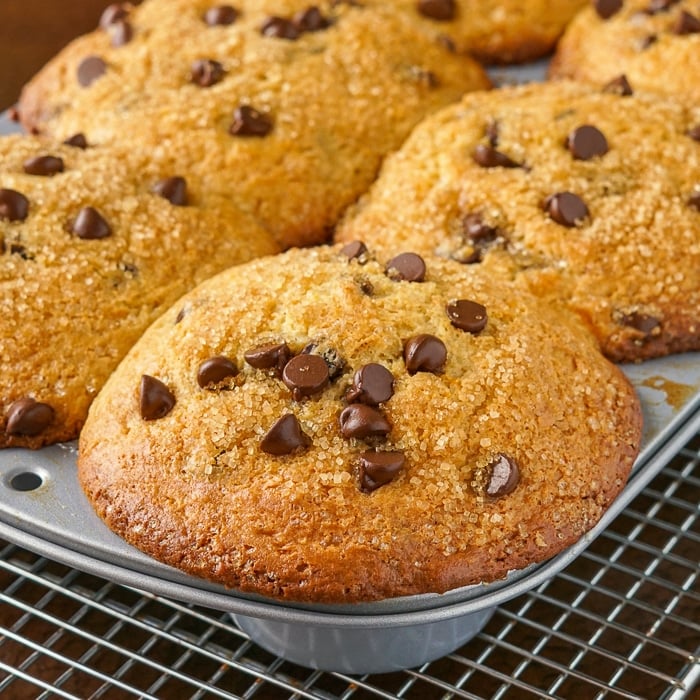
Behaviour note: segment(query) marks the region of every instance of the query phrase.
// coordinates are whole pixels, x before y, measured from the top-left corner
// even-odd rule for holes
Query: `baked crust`
[[[636,395],[621,371],[601,356],[591,335],[572,317],[541,303],[518,288],[436,258],[426,259],[427,273],[422,283],[393,279],[370,254],[349,261],[337,248],[314,248],[257,260],[213,277],[177,303],[144,334],[93,403],[79,443],[79,477],[88,498],[109,527],[143,551],[186,572],[236,589],[279,599],[318,602],[355,602],[444,590],[503,577],[508,571],[551,557],[590,530],[623,487],[640,444],[641,414]],[[376,408],[392,426],[386,437],[344,437],[338,420],[358,368],[376,361],[394,374],[394,395]],[[297,400],[275,370],[255,369],[243,359],[251,347],[285,341],[295,357],[311,343],[334,368],[326,388]],[[430,334],[444,342],[448,358],[441,370],[408,372],[402,349],[415,334]],[[367,449],[403,453],[406,462],[387,483],[367,493],[357,462]],[[278,417],[292,413],[311,444],[279,457],[263,450],[261,443]],[[176,400],[163,418],[145,421],[139,407],[139,387],[143,374],[159,379]],[[485,305],[488,317],[484,330],[472,333],[452,325],[445,304],[464,297]],[[222,355],[235,363],[239,372],[216,387],[200,388],[196,379],[201,362]],[[491,497],[493,460],[501,454],[517,464],[520,477]]]
[[[202,188],[195,180],[185,178],[186,204],[176,204],[152,191],[157,182],[182,173],[131,160],[104,147],[80,148],[17,135],[0,138],[0,189],[2,204],[10,203],[0,220],[0,447],[19,446],[34,448],[76,438],[92,399],[134,341],[178,297],[208,277],[232,265],[280,250],[271,235],[227,200]],[[12,432],[12,416],[18,419],[16,402],[28,398],[51,407],[54,417],[35,434],[45,421],[24,420],[16,432]],[[82,209],[91,207],[102,220],[93,217],[92,223],[75,224]],[[40,173],[61,161],[61,170],[52,174],[29,174],[25,169]],[[12,213],[23,200],[26,204],[25,217],[13,218]],[[35,158],[53,158],[43,164]]]
[[[335,238],[341,242],[364,236],[368,244],[385,251],[404,247],[422,254],[437,254],[484,267],[494,276],[516,279],[540,297],[575,310],[595,332],[604,352],[615,361],[634,361],[700,348],[700,191],[700,144],[690,133],[700,122],[699,109],[647,93],[622,96],[563,81],[510,88],[469,96],[424,121],[396,154],[387,160],[375,184],[338,226]],[[574,154],[566,141],[579,127],[592,127],[601,132],[608,151],[600,155]],[[552,212],[551,196],[573,194],[584,214],[567,221],[567,211]],[[484,154],[504,153],[512,167],[476,163],[477,148]]]

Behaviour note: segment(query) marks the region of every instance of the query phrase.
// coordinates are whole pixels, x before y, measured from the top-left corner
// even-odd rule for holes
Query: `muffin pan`
[[[78,484],[76,466],[77,448],[73,442],[36,451],[9,449],[0,451],[0,537],[78,569],[154,594],[229,612],[254,641],[275,654],[309,667],[348,673],[385,672],[416,666],[454,651],[480,631],[498,605],[546,581],[574,560],[649,482],[688,438],[700,429],[700,353],[689,353],[623,367],[641,397],[644,416],[643,446],[626,487],[593,530],[567,550],[548,561],[509,574],[505,579],[484,585],[469,586],[442,594],[419,595],[356,605],[284,604],[257,596],[241,594],[190,576],[147,557],[111,532],[94,513]],[[542,64],[524,69],[500,69],[491,75],[497,83],[542,79]],[[0,117],[0,134],[13,127]]]

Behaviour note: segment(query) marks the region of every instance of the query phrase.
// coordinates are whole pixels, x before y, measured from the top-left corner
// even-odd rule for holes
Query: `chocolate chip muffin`
[[[691,78],[700,72],[700,2],[693,0],[599,0],[586,7],[572,22],[559,44],[550,66],[550,75],[555,78],[571,78],[590,82],[602,86],[612,82],[612,90],[623,75],[633,90],[647,90],[686,99],[697,105],[700,92],[698,81]]]
[[[439,258],[424,258],[406,250],[377,260],[359,240],[346,246],[295,250],[246,263],[211,279],[181,299],[142,336],[93,403],[79,443],[79,477],[99,516],[117,533],[152,556],[187,572],[244,591],[282,599],[319,602],[352,602],[446,590],[496,578],[556,554],[592,527],[623,486],[640,443],[640,409],[633,390],[617,367],[603,358],[592,335],[571,315],[561,313],[513,285]]]
[[[538,58],[550,52],[568,23],[585,4],[587,0],[538,0],[523,2],[510,1],[496,2],[492,0],[401,0],[392,4],[395,8],[408,13],[421,24],[422,28],[461,51],[466,51],[487,64],[519,63]],[[366,4],[386,4],[380,1]]]
[[[271,236],[222,197],[212,195],[174,171],[153,169],[133,171],[131,164],[103,148],[87,147],[82,137],[71,140],[73,145],[44,142],[34,137],[17,135],[0,138],[0,428],[0,447],[21,446],[35,448],[76,437],[96,392],[143,330],[184,292],[225,267],[279,250]]]
[[[208,190],[227,196],[269,228],[283,247],[324,241],[342,210],[370,185],[385,154],[399,146],[414,125],[429,112],[459,98],[466,90],[489,87],[484,70],[471,58],[457,54],[385,4],[370,7],[354,2],[324,2],[315,7],[299,0],[245,0],[220,6],[210,0],[148,0],[136,8],[124,3],[108,6],[98,30],[77,40],[51,62],[24,88],[18,108],[24,127],[65,139],[81,131],[91,143],[108,144],[202,183]]]
[[[562,82],[503,89],[466,98],[420,124],[399,152],[387,161],[375,185],[338,227],[337,240],[363,239],[386,252],[405,247],[421,254],[438,254],[470,266],[484,266],[493,277],[513,278],[539,296],[575,310],[595,332],[604,352],[615,361],[632,361],[700,348],[700,110],[653,97]]]

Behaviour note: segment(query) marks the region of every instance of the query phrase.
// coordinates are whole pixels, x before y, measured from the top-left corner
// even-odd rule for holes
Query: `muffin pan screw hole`
[[[9,482],[10,487],[14,490],[23,492],[37,490],[44,482],[43,477],[39,474],[29,471],[25,471],[14,474],[10,477]]]

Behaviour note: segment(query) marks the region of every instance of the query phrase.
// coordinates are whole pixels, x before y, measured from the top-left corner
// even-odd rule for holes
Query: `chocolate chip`
[[[498,235],[498,229],[485,223],[481,215],[477,213],[471,213],[464,216],[462,222],[462,229],[463,237],[473,243],[484,244],[494,242]]]
[[[12,435],[35,436],[42,432],[50,425],[54,418],[54,409],[49,405],[28,397],[15,400],[9,407],[7,414],[6,434]]]
[[[473,334],[481,332],[485,327],[487,323],[487,312],[484,306],[474,301],[461,299],[449,302],[446,308],[447,315],[453,325],[458,328]]]
[[[510,168],[517,168],[522,166],[505,154],[489,145],[479,144],[474,150],[472,156],[474,161],[482,167],[487,168],[499,167]]]
[[[217,61],[209,59],[201,59],[193,62],[190,71],[190,82],[202,87],[209,87],[221,81],[226,73],[221,63]]]
[[[603,133],[593,125],[583,125],[570,133],[566,142],[567,147],[575,159],[584,160],[589,160],[597,156],[601,156],[608,152],[608,143]]]
[[[64,171],[64,161],[59,157],[50,155],[33,157],[24,162],[23,167],[25,173],[40,176],[50,176]]]
[[[494,120],[488,123],[485,130],[485,134],[488,140],[490,145],[495,148],[498,144],[499,138],[499,125],[498,121]]]
[[[687,202],[688,206],[700,211],[700,190],[691,194]],[[0,216],[2,211],[1,208],[1,203],[0,206]]]
[[[188,204],[187,185],[186,180],[180,176],[174,176],[157,181],[152,188],[152,192],[162,197],[175,206],[184,206]]]
[[[298,420],[293,414],[287,414],[274,423],[263,438],[260,444],[261,450],[266,453],[277,456],[284,456],[311,445],[311,439],[302,430]]]
[[[578,196],[570,192],[561,192],[548,196],[543,204],[543,208],[556,223],[568,227],[574,227],[581,223],[589,214],[588,208],[584,201]]]
[[[27,219],[29,208],[29,200],[22,194],[14,190],[5,188],[0,188],[0,219],[6,219],[10,221],[21,221]]]
[[[113,24],[124,20],[129,16],[130,6],[125,3],[113,3],[108,5],[102,13],[99,22],[99,28],[106,29]]]
[[[225,380],[238,375],[238,369],[234,362],[223,356],[214,356],[201,363],[198,369],[197,376],[197,382],[201,388],[208,388],[212,389]]]
[[[159,419],[169,414],[176,402],[174,395],[166,385],[161,381],[149,375],[144,374],[141,379],[140,388],[140,409],[141,417],[147,421]]]
[[[255,347],[249,350],[244,353],[244,359],[248,364],[257,369],[275,369],[280,374],[291,357],[291,352],[286,343],[267,343]]]
[[[687,130],[687,135],[692,139],[696,141],[700,142],[700,124],[699,124]]]
[[[596,12],[602,19],[608,19],[618,12],[623,7],[623,0],[593,0],[593,5]]]
[[[369,437],[386,436],[391,430],[391,426],[382,413],[375,408],[364,404],[353,404],[344,408],[339,417],[340,431],[343,437],[347,439],[353,438],[362,439]]]
[[[329,378],[331,381],[338,377],[342,372],[345,366],[345,361],[339,353],[336,348],[325,342],[312,342],[308,344],[301,350],[301,354],[311,354],[319,356],[325,361],[328,368]]]
[[[95,208],[89,206],[81,209],[71,225],[70,231],[80,238],[88,240],[104,238],[110,236],[112,232],[108,223]]]
[[[107,66],[103,59],[98,56],[87,56],[79,65],[77,71],[77,77],[79,84],[83,87],[89,86],[106,72]]]
[[[345,397],[348,403],[360,403],[370,405],[376,405],[388,401],[394,394],[394,375],[385,367],[377,363],[370,363],[361,367],[355,372],[352,385],[348,390]]]
[[[677,35],[686,35],[700,33],[700,20],[693,15],[686,11],[681,11],[672,29],[673,33]]]
[[[608,82],[603,88],[603,93],[615,94],[621,96],[629,96],[633,95],[633,90],[626,76],[623,74]]]
[[[637,311],[621,314],[618,319],[619,324],[636,329],[646,336],[653,334],[655,330],[659,329],[661,325],[660,320],[652,315]]]
[[[358,475],[361,490],[366,493],[371,492],[393,480],[403,467],[405,463],[405,456],[402,452],[394,451],[379,452],[375,451],[364,451],[359,456]]]
[[[77,133],[67,139],[63,143],[66,145],[77,148],[84,149],[88,148],[88,143],[86,138],[83,133]]]
[[[262,137],[266,136],[273,129],[273,123],[269,115],[260,112],[256,109],[248,105],[240,105],[234,112],[234,120],[228,131],[233,135],[241,136]]]
[[[316,6],[311,6],[307,8],[299,11],[292,17],[292,22],[297,29],[301,32],[313,32],[325,29],[330,26],[330,22],[321,12]]]
[[[396,281],[419,282],[424,281],[426,272],[426,266],[422,257],[414,253],[408,252],[400,254],[393,258],[386,264],[385,271],[386,275],[391,279]]]
[[[640,41],[639,46],[639,50],[645,50],[657,42],[658,38],[654,33],[645,37]]]
[[[300,35],[300,31],[297,27],[291,20],[282,17],[272,16],[265,20],[260,29],[261,34],[267,37],[284,39],[289,40],[296,40]]]
[[[9,248],[10,254],[18,256],[24,260],[33,260],[35,256],[28,252],[24,245],[12,242]]]
[[[418,0],[417,7],[419,13],[428,18],[440,21],[448,21],[454,19],[456,12],[456,6],[454,0]]]
[[[301,354],[292,358],[284,367],[282,377],[285,384],[292,392],[293,398],[298,401],[302,398],[320,392],[329,382],[329,370],[326,362],[321,356],[310,354]]]
[[[504,496],[512,492],[518,484],[520,479],[520,471],[517,463],[512,457],[499,452],[489,464],[488,467],[490,474],[486,489],[486,495],[495,498]]]
[[[208,26],[229,25],[233,23],[237,20],[239,13],[235,8],[229,5],[222,5],[209,8],[204,15],[204,20]]]
[[[119,21],[114,23],[109,27],[108,31],[111,37],[111,45],[114,47],[120,47],[129,43],[133,37],[133,26],[127,21]]]
[[[356,259],[359,263],[363,264],[367,262],[368,254],[368,248],[362,241],[356,240],[347,244],[340,249],[339,253],[351,260]]]
[[[438,338],[429,334],[419,334],[408,339],[404,345],[404,359],[407,371],[412,375],[418,372],[429,372],[436,373],[441,371],[445,364],[447,356],[446,345]]]

